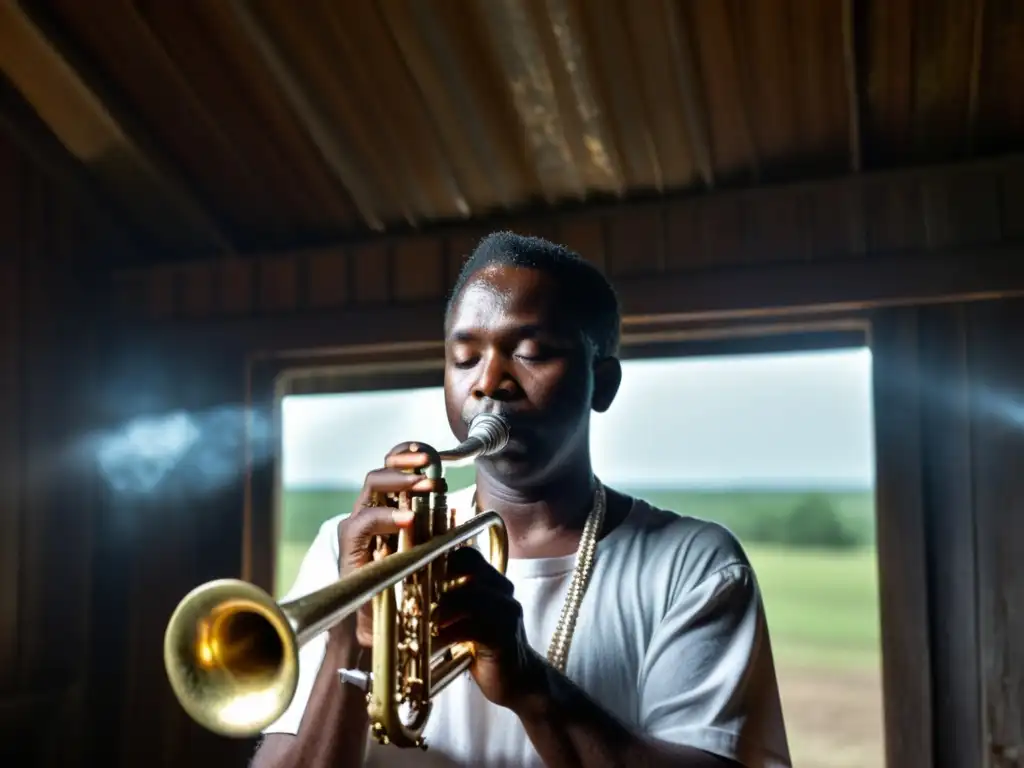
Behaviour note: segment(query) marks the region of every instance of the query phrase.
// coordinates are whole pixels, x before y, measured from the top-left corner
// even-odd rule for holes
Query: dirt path
[[[779,665],[778,675],[794,768],[884,768],[883,725],[881,685],[879,670],[845,671]]]

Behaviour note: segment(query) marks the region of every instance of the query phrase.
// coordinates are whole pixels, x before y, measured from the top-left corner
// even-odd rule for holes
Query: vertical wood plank
[[[923,185],[927,247],[937,250],[974,245],[985,245],[997,242],[1000,236],[998,182],[996,175],[988,170],[965,170],[927,177]]]
[[[379,304],[389,301],[389,277],[390,261],[387,246],[370,244],[356,247],[349,252],[353,263],[353,301],[359,304]]]
[[[909,768],[930,768],[933,764],[929,622],[924,513],[920,393],[926,385],[920,371],[918,320],[914,309],[877,313],[872,331],[874,417],[876,448],[877,547],[880,578],[880,602],[887,765]]]
[[[600,269],[605,270],[607,266],[604,221],[601,216],[584,217],[564,221],[559,228],[557,236],[560,243],[569,248]]]
[[[1019,333],[1024,324],[1024,302],[1018,300],[980,304],[970,309],[971,364],[977,386],[973,401],[977,415],[973,435],[975,450],[975,500],[977,533],[981,671],[984,688],[984,742],[992,768],[1017,768],[1024,760],[1024,626],[1024,560],[1021,556],[1024,547],[1024,454],[1024,360],[1019,351]]]
[[[744,205],[744,247],[745,261],[753,263],[782,263],[808,260],[810,256],[809,218],[803,188],[781,188],[769,195],[741,195]]]
[[[743,220],[743,213],[739,196],[730,194],[719,196],[709,196],[697,202],[696,216],[700,232],[698,241],[702,250],[699,264],[711,266],[718,265],[736,265],[744,259]]]
[[[21,374],[23,368],[21,306],[21,267],[8,253],[8,258],[0,261],[0,689],[12,690],[19,667],[19,592],[21,520],[22,429]]]
[[[1010,241],[1024,242],[1024,166],[1020,162],[1006,165],[1001,174],[1001,224],[1003,238]]]
[[[148,284],[149,274],[147,269],[123,270],[111,276],[111,297],[114,304],[113,314],[131,321],[143,320],[147,315]]]
[[[349,263],[344,249],[336,248],[316,252],[309,255],[309,283],[307,291],[310,305],[315,308],[336,307],[342,306],[348,301],[349,284]]]
[[[240,258],[231,257],[221,260],[218,271],[219,303],[221,312],[227,315],[243,315],[252,312],[255,304],[254,297],[254,269],[251,261]]]
[[[446,245],[446,275],[447,289],[450,290],[460,274],[463,265],[472,253],[481,238],[470,232],[461,232],[448,238]]]
[[[452,288],[464,264],[472,254],[481,241],[491,232],[487,229],[469,227],[459,231],[448,238],[446,249],[447,277],[445,289],[446,295]]]
[[[606,255],[609,273],[614,276],[651,275],[664,272],[666,265],[666,228],[664,211],[660,206],[647,208],[621,211],[609,214],[607,219],[608,243]]]
[[[46,679],[48,661],[55,667],[55,678],[67,675],[66,654],[49,642],[44,628],[48,612],[46,586],[56,584],[67,588],[67,563],[48,550],[45,532],[55,513],[52,504],[52,486],[62,480],[60,473],[54,471],[50,452],[54,450],[54,427],[61,422],[61,403],[53,395],[57,380],[63,379],[55,325],[62,298],[56,280],[49,279],[63,267],[64,255],[52,247],[54,221],[50,220],[44,185],[39,177],[32,177],[26,185],[22,243],[25,267],[22,286],[24,354],[22,360],[23,395],[21,412],[22,432],[22,523],[20,541],[20,556],[25,566],[19,574],[19,585],[22,604],[19,611],[20,635],[19,683],[22,690],[29,690],[35,681]],[[74,623],[74,606],[68,606],[70,625]]]
[[[701,214],[705,207],[699,202],[691,201],[668,207],[666,211],[666,266],[669,271],[685,271],[709,266],[713,258],[703,242],[704,224],[701,220]]]
[[[393,298],[397,303],[419,301],[441,298],[445,292],[445,276],[446,270],[444,245],[440,237],[421,237],[404,240],[395,246],[393,255],[392,276]]]
[[[19,238],[20,232],[22,163],[10,147],[0,141],[0,690],[13,688],[19,666],[19,586],[20,560],[22,447],[22,372],[24,363],[22,309],[23,257]]]
[[[258,265],[259,305],[261,310],[269,312],[282,312],[296,310],[298,303],[298,255],[291,253],[285,253],[260,257]]]
[[[927,242],[921,185],[917,177],[910,175],[906,177],[891,176],[865,180],[863,187],[868,250],[877,258],[890,254],[923,249]]]
[[[923,475],[925,511],[924,519],[928,560],[931,625],[932,678],[935,728],[935,768],[956,768],[979,765],[982,753],[978,618],[977,553],[974,517],[975,456],[972,432],[974,422],[969,342],[965,317],[970,310],[961,305],[919,309],[921,340],[922,425]]]
[[[865,245],[863,199],[858,181],[826,183],[816,187],[807,194],[808,214],[805,225],[809,231],[810,258],[821,261],[842,259],[864,255]]]
[[[177,288],[178,270],[173,266],[161,265],[150,268],[149,273],[147,301],[147,313],[150,318],[157,319],[168,319],[176,316],[178,307],[178,292]]]
[[[214,299],[213,264],[201,262],[183,266],[181,270],[182,284],[182,310],[185,317],[192,319],[208,318],[213,312]]]
[[[75,427],[81,423],[88,380],[87,360],[81,353],[87,348],[92,317],[84,316],[72,270],[74,248],[83,246],[73,214],[63,205],[58,191],[42,181],[32,187],[27,221],[32,224],[25,238],[26,272],[23,319],[27,344],[23,363],[25,388],[22,418],[24,426],[22,560],[28,565],[20,573],[22,605],[20,678],[24,690],[40,687],[60,691],[85,678],[83,649],[86,641],[92,510],[88,503],[88,488],[78,453],[71,449],[82,437]]]

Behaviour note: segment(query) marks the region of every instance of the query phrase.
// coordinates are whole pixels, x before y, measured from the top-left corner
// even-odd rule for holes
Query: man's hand
[[[447,577],[460,582],[442,595],[435,616],[441,631],[432,644],[437,650],[455,643],[471,641],[475,646],[475,659],[470,671],[484,696],[494,704],[516,710],[541,684],[546,663],[528,644],[522,620],[522,608],[513,595],[513,585],[484,559],[477,549],[462,547],[449,554]]]
[[[352,514],[338,525],[339,549],[339,573],[343,578],[372,560],[375,536],[391,537],[410,526],[414,515],[386,505],[386,495],[404,492],[424,492],[444,490],[444,480],[433,481],[411,471],[424,467],[429,461],[425,453],[409,452],[409,442],[394,447],[387,455],[384,467],[368,473]],[[372,603],[368,602],[357,612],[356,637],[362,647],[371,647],[373,643],[372,622]]]

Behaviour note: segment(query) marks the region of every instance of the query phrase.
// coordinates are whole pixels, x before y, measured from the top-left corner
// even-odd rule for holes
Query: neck
[[[487,474],[478,471],[476,490],[479,509],[494,509],[502,516],[509,538],[510,557],[519,559],[562,556],[574,553],[579,545],[580,536],[593,505],[596,482],[589,459],[567,470],[544,484],[526,489],[515,489]]]

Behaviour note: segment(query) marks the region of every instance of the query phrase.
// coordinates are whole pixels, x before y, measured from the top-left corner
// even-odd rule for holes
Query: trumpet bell
[[[288,618],[269,594],[251,583],[233,579],[211,581],[195,589],[182,600],[169,621],[164,640],[164,660],[169,682],[173,692],[190,717],[207,729],[226,736],[243,737],[257,733],[277,719],[295,695],[298,679],[298,641]]]
[[[402,747],[423,746],[422,733],[434,696],[472,663],[472,646],[462,644],[433,653],[434,608],[446,588],[446,555],[486,531],[490,537],[490,564],[503,573],[507,563],[507,532],[497,511],[484,512],[457,526],[449,518],[445,493],[432,492],[407,499],[415,518],[409,537],[400,537],[398,550],[308,594],[280,604],[261,588],[242,580],[222,579],[198,587],[183,598],[168,621],[164,642],[164,661],[171,688],[188,715],[203,727],[225,736],[254,737],[285,712],[296,694],[299,675],[299,648],[369,603],[373,606],[372,680],[367,703],[373,733],[380,742]],[[443,463],[474,459],[500,451],[508,443],[508,425],[497,415],[481,414],[473,419],[467,439],[451,450],[439,452],[422,443],[418,449],[432,458],[421,473],[434,480],[441,477]],[[412,709],[412,720],[401,717],[402,709]]]

